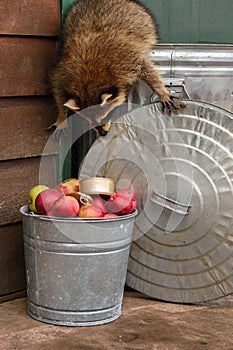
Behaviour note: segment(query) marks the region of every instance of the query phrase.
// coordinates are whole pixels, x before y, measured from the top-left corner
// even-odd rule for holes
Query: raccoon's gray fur
[[[157,42],[156,26],[151,15],[138,1],[126,0],[84,0],[75,3],[67,13],[63,27],[61,56],[53,74],[52,81],[54,95],[58,111],[58,119],[53,125],[59,129],[64,127],[67,114],[67,107],[75,111],[81,110],[78,114],[82,115],[82,110],[93,105],[97,105],[94,114],[87,113],[83,116],[104,135],[109,127],[108,114],[112,109],[126,101],[128,88],[132,86],[138,79],[144,80],[159,97],[162,103],[166,106],[173,104],[158,71],[147,57],[147,53]]]

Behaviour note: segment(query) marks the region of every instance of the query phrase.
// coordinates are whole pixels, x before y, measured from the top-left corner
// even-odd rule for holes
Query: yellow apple
[[[32,187],[28,193],[27,200],[29,210],[35,213],[37,213],[36,207],[35,204],[36,196],[37,198],[38,194],[44,190],[49,189],[50,188],[44,185],[34,185],[36,186]]]

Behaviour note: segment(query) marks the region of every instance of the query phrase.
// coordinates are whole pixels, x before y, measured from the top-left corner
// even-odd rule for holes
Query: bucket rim
[[[26,217],[30,217],[38,220],[49,221],[76,223],[78,222],[97,223],[102,223],[107,222],[105,223],[112,222],[117,222],[133,218],[135,218],[138,213],[137,209],[135,209],[132,213],[112,218],[89,218],[69,217],[63,217],[47,216],[34,213],[29,211],[28,206],[29,205],[24,205],[20,208],[20,212],[22,216]]]

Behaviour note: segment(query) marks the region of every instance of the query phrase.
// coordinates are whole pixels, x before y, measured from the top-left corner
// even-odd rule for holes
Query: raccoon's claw
[[[185,104],[181,103],[182,104],[176,104],[178,103],[174,102],[174,99],[178,99],[178,98],[173,96],[169,96],[169,99],[167,101],[163,101],[161,102],[162,106],[162,112],[168,111],[168,112],[170,116],[172,111],[176,111],[182,109],[186,107]]]
[[[67,137],[68,135],[67,128],[56,128],[53,133],[53,137],[55,141],[56,139],[56,141],[62,137]]]
[[[67,134],[67,124],[65,123],[59,124],[56,122],[54,123],[53,123],[45,130],[54,130],[52,135],[53,139],[57,141],[61,136],[67,136],[68,132]]]
[[[58,128],[57,127],[56,123],[53,123],[47,127],[46,130],[48,131],[54,129]]]

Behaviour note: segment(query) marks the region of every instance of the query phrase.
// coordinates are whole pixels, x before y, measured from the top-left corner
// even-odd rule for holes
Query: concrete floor
[[[215,350],[233,350],[233,338],[232,334],[233,324],[233,296],[231,296],[197,305],[185,305],[169,303],[150,299],[139,293],[129,290],[124,295],[121,317],[115,321],[101,326],[87,327],[68,327],[51,325],[34,320],[27,313],[26,298],[22,298],[0,304],[0,350],[7,350],[106,350],[117,349],[152,350],[174,350],[179,349],[186,350]]]

